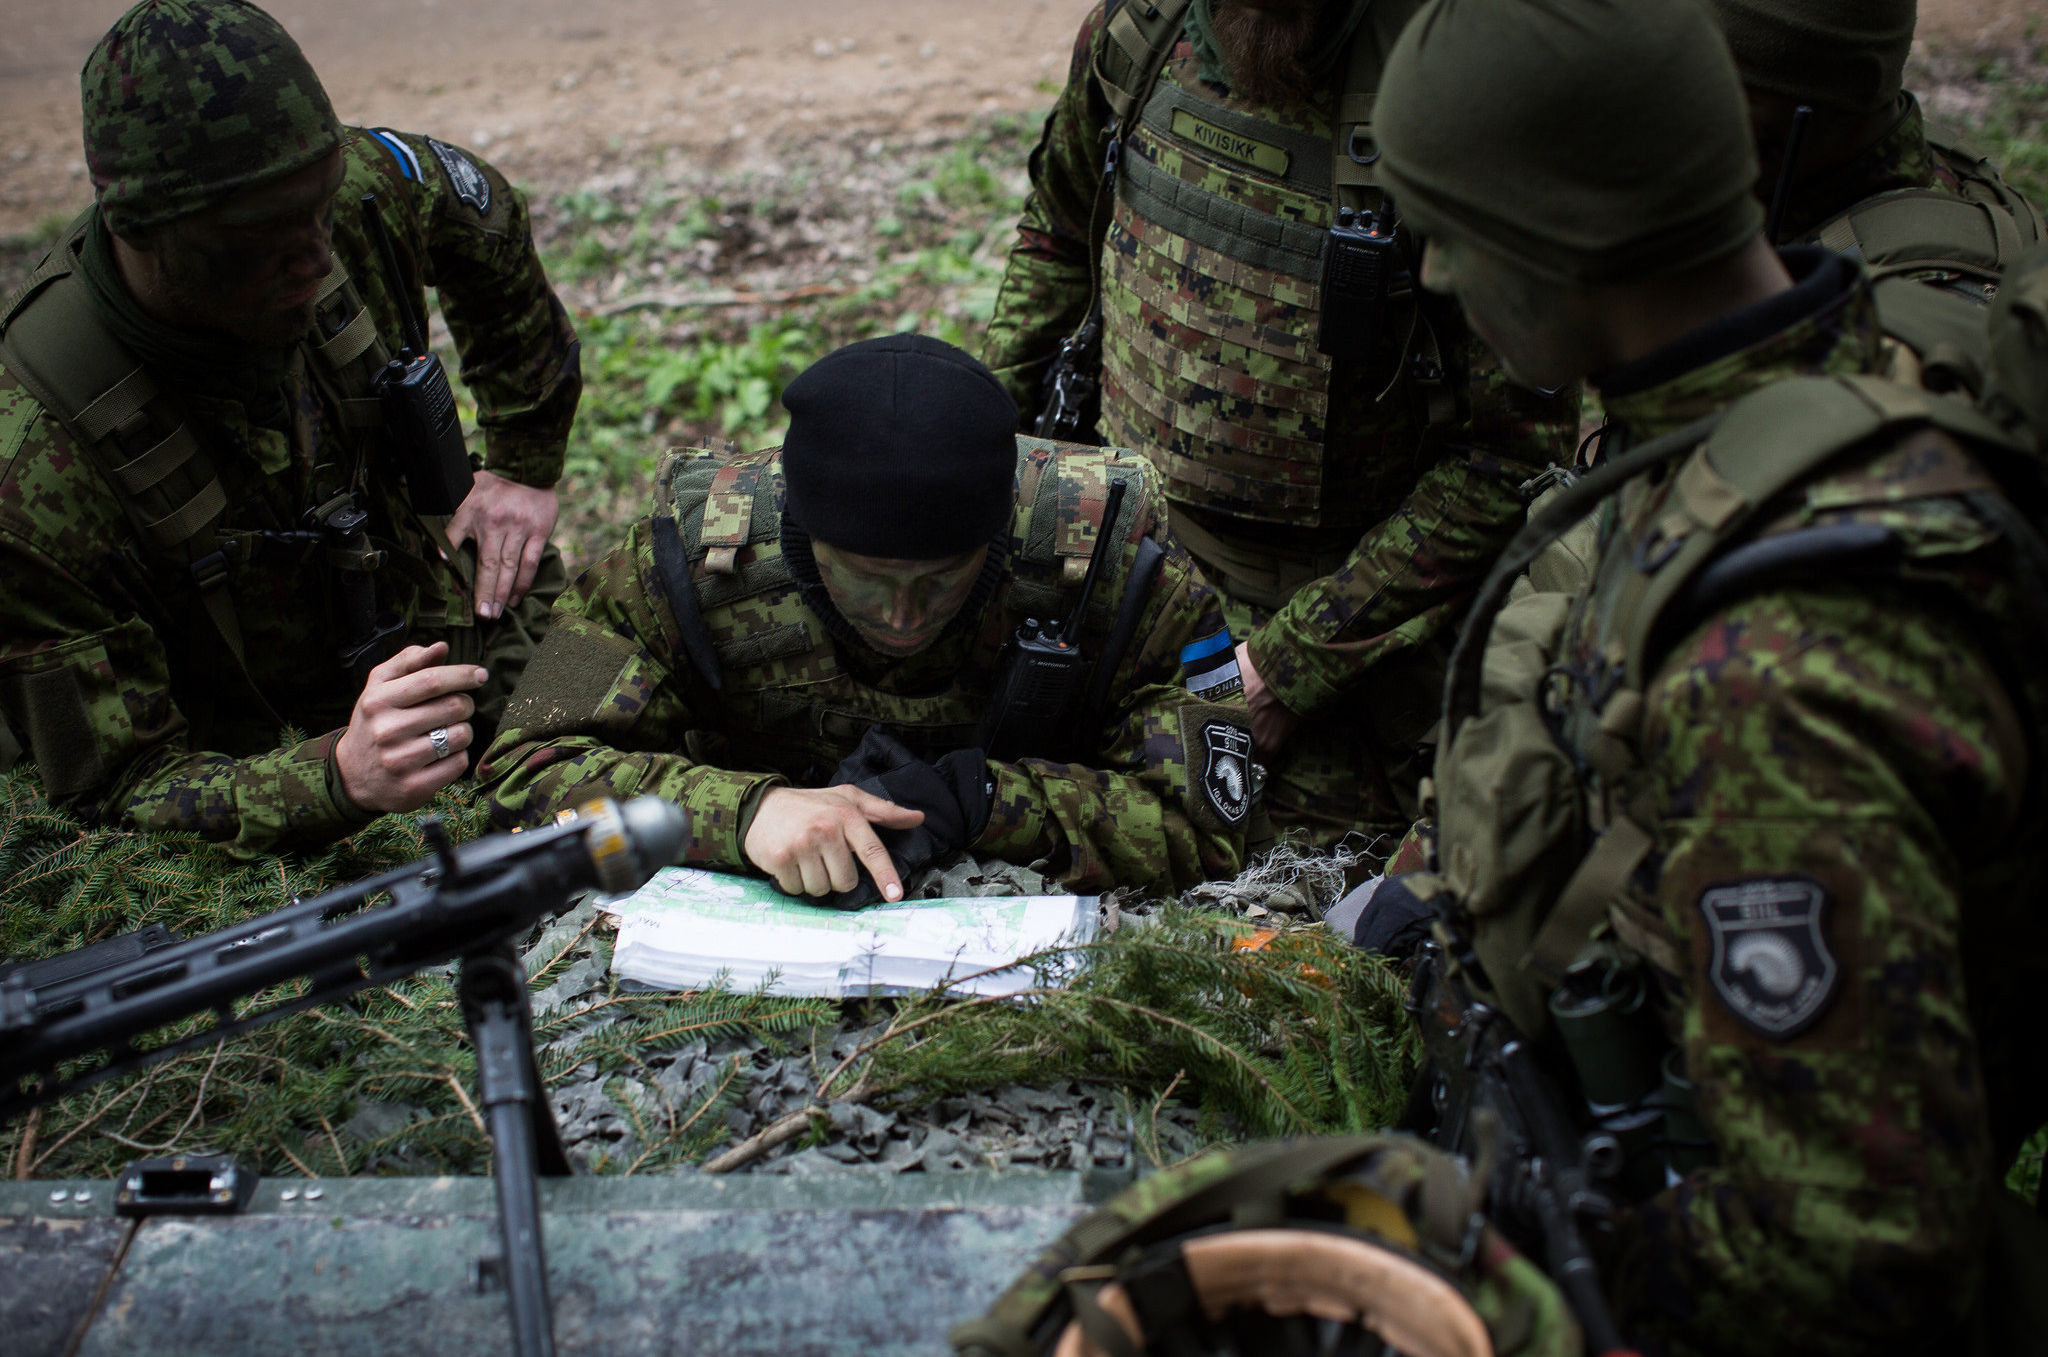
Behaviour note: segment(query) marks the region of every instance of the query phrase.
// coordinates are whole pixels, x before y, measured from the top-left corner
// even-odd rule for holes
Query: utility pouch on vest
[[[1399,263],[1394,232],[1381,215],[1346,207],[1339,210],[1326,238],[1321,273],[1321,305],[1317,344],[1318,351],[1335,359],[1352,360],[1367,357],[1379,336],[1384,321],[1389,280]]]
[[[1058,627],[1028,618],[1018,629],[1005,653],[997,691],[980,728],[978,743],[990,758],[1057,757],[1066,743],[1089,665],[1079,646],[1079,635],[1105,556],[1122,546],[1116,528],[1128,483],[1121,476],[1110,483],[1102,521],[1078,597],[1066,622]]]
[[[391,239],[372,195],[365,195],[362,205],[404,323],[409,346],[374,378],[373,389],[382,403],[387,427],[406,475],[411,505],[418,514],[452,515],[472,488],[474,478],[450,385],[440,359],[428,350],[422,327],[407,298]]]

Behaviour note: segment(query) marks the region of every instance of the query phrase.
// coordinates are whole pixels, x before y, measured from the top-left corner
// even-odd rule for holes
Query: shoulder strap
[[[1183,20],[1191,0],[1108,0],[1109,17],[1105,35],[1094,60],[1093,73],[1114,118],[1113,132],[1128,125],[1136,111],[1142,107],[1181,34]]]
[[[181,414],[171,407],[143,368],[112,335],[76,274],[78,254],[92,219],[83,213],[9,303],[0,327],[0,362],[75,439],[116,495],[147,551],[173,562],[189,576],[203,610],[255,699],[268,710],[267,700],[249,672],[239,622],[228,590],[229,564],[213,533],[228,505],[213,465]],[[203,712],[186,713],[203,726]]]
[[[1865,200],[1821,227],[1816,235],[1820,245],[1865,260],[1876,277],[1931,268],[1961,273],[1985,282],[1996,282],[2006,265],[2028,243],[2010,210],[1996,203],[1955,196],[1939,189],[1899,189]]]
[[[2038,207],[2009,183],[1995,164],[1961,132],[1933,121],[1925,123],[1924,134],[1929,148],[1958,179],[1963,195],[1972,201],[1992,204],[2011,218],[2024,247],[2030,247],[2048,237],[2048,225]]]
[[[1759,509],[1843,453],[1892,427],[1927,422],[1974,443],[2007,447],[2013,440],[1967,404],[1875,376],[1795,378],[1772,384],[1734,404],[1712,436],[1679,471],[1667,510],[1634,547],[1635,559],[1651,578],[1619,622],[1630,688],[1645,684],[1661,617],[1689,585],[1744,530]],[[1852,538],[1803,545],[1866,551],[1871,544]]]

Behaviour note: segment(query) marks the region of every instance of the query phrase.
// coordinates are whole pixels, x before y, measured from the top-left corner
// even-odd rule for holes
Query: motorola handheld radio
[[[1105,557],[1122,548],[1116,526],[1127,483],[1122,477],[1111,481],[1102,520],[1078,597],[1064,625],[1028,618],[1020,625],[1007,648],[996,695],[981,725],[978,742],[989,758],[1061,757],[1075,700],[1087,676],[1087,661],[1078,644],[1085,615]]]
[[[474,477],[449,381],[439,358],[428,350],[422,325],[412,308],[389,234],[384,224],[374,195],[363,195],[364,213],[405,327],[406,347],[374,377],[373,388],[382,403],[386,427],[397,445],[414,509],[421,514],[452,515],[472,488]]]

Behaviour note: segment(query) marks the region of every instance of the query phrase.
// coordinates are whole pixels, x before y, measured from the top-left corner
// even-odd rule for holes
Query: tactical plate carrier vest
[[[1063,617],[1079,587],[1102,522],[1112,472],[1128,484],[1114,532],[1127,546],[1107,560],[1081,633],[1083,653],[1096,658],[1077,733],[1084,743],[1109,698],[1108,685],[1129,645],[1164,554],[1145,532],[1155,513],[1153,481],[1136,453],[1018,437],[1017,495],[1004,582],[987,602],[964,661],[939,691],[909,694],[882,691],[849,672],[824,622],[806,604],[783,553],[781,452],[772,450],[727,456],[696,449],[670,453],[658,471],[653,537],[657,572],[691,669],[716,692],[727,724],[724,751],[692,750],[694,756],[738,766],[770,768],[820,786],[871,726],[885,725],[924,758],[972,745],[996,681],[1004,645],[1022,617]]]
[[[1174,58],[1184,4],[1115,6],[1094,74],[1114,113],[1107,175],[1115,187],[1101,258],[1102,346],[1101,429],[1106,443],[1143,448],[1161,473],[1169,499],[1231,516],[1311,527],[1337,521],[1352,497],[1330,483],[1332,373],[1345,370],[1383,397],[1403,382],[1420,401],[1375,415],[1375,426],[1414,415],[1417,431],[1450,415],[1441,357],[1405,274],[1384,280],[1388,289],[1372,351],[1335,360],[1319,350],[1327,240],[1339,208],[1364,212],[1376,235],[1392,240],[1393,210],[1366,176],[1376,153],[1369,131],[1370,108],[1384,58],[1413,4],[1374,4],[1353,39],[1339,96],[1292,106],[1288,125],[1235,98],[1218,102],[1198,80],[1194,57]],[[1353,438],[1382,430],[1336,430]]]

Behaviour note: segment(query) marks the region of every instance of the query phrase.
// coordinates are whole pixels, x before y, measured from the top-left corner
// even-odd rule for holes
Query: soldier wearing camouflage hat
[[[1452,295],[1511,371],[1534,384],[1589,379],[1612,422],[1595,468],[1533,515],[1475,601],[1449,675],[1424,868],[1381,885],[1365,920],[1396,901],[1425,901],[1447,962],[1550,1057],[1562,1085],[1582,1091],[1581,1130],[1610,1143],[1627,1208],[1601,1230],[1607,1296],[1645,1352],[2040,1351],[2048,1224],[2002,1187],[2020,1144],[2048,1118],[2048,1048],[2034,1036],[2048,962],[2044,786],[2034,765],[2048,722],[2041,644],[2048,550],[2026,509],[2044,503],[2038,460],[1972,408],[1875,375],[1885,361],[1868,282],[1852,260],[1815,246],[1769,247],[1738,79],[1705,9],[1686,0],[1432,0],[1400,39],[1378,99],[1379,175],[1426,241],[1422,282]],[[1590,582],[1555,588],[1517,574],[1589,513],[1596,533]]]
[[[51,798],[79,803],[104,822],[194,832],[244,853],[323,846],[385,811],[412,809],[466,770],[469,744],[490,728],[539,634],[563,572],[548,540],[558,512],[553,490],[580,390],[577,339],[536,258],[523,199],[488,164],[433,138],[342,125],[304,55],[274,19],[244,0],[143,0],[107,31],[82,70],[86,154],[97,195],[0,316],[0,514],[0,763],[32,757]],[[484,432],[484,468],[471,472],[448,387],[420,334],[427,281],[435,282]]]
[[[1818,242],[1865,259],[1880,280],[1895,276],[1925,282],[1979,305],[1988,301],[2006,264],[2045,234],[2040,210],[2003,179],[1996,166],[1952,130],[1929,125],[1902,78],[1917,20],[1917,0],[1711,0],[1743,81],[1759,156],[1758,196],[1779,208],[1775,240]],[[1918,338],[1908,314],[1899,327],[1909,345]]]
[[[1082,24],[1070,74],[1031,160],[1031,188],[982,354],[1029,417],[1073,404],[1073,378],[1099,383],[1099,438],[1143,452],[1162,476],[1176,532],[1225,601],[1256,722],[1272,824],[1329,843],[1352,831],[1397,835],[1411,821],[1448,640],[1472,589],[1520,519],[1528,483],[1571,456],[1579,411],[1574,393],[1537,394],[1511,383],[1455,316],[1412,287],[1413,238],[1373,184],[1372,100],[1386,52],[1420,0],[1105,0]]]
[[[1220,607],[1165,529],[1158,486],[1135,453],[1017,437],[1015,407],[990,373],[968,354],[931,338],[904,334],[856,343],[820,359],[785,391],[790,428],[783,448],[734,456],[674,454],[662,463],[652,514],[572,583],[480,769],[501,819],[536,825],[588,795],[661,794],[690,813],[689,864],[770,875],[789,893],[830,897],[842,907],[900,897],[907,873],[959,851],[1043,869],[1077,891],[1120,885],[1170,892],[1237,871],[1252,807],[1251,736]],[[1077,656],[1072,689],[1034,725],[991,719],[1032,698],[1005,683],[1028,618],[1079,621],[1054,651]]]

